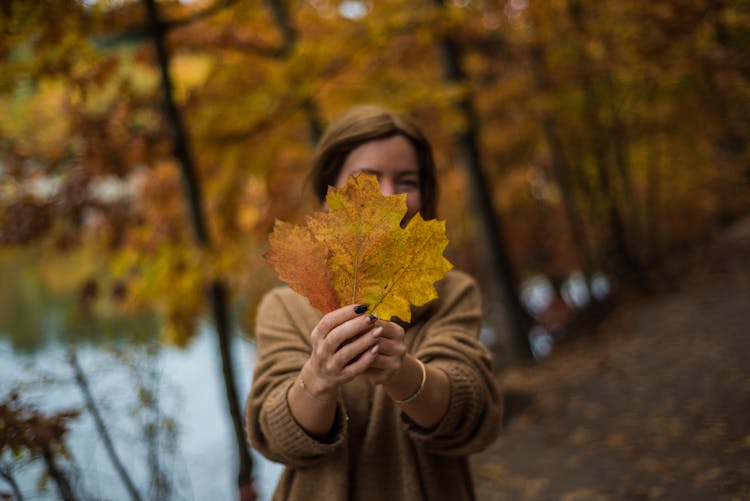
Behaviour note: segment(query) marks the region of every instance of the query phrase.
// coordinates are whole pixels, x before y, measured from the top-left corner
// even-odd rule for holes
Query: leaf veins
[[[349,179],[344,188],[330,188],[326,198],[329,212],[317,212],[308,217],[306,228],[278,221],[269,240],[271,248],[266,258],[277,272],[294,290],[308,297],[312,305],[325,313],[345,304],[369,304],[369,311],[385,319],[396,317],[407,322],[411,319],[410,305],[421,306],[438,296],[433,284],[442,278],[453,266],[442,255],[447,243],[444,221],[425,221],[418,213],[404,229],[400,224],[407,210],[406,195],[382,196],[376,177],[369,174],[362,174]],[[331,306],[334,297],[336,306]]]
[[[270,250],[264,256],[266,260],[276,271],[280,279],[286,282],[294,290],[308,299],[313,307],[324,313],[337,309],[341,304],[333,286],[333,276],[326,262],[328,255],[328,250],[324,244],[316,240],[307,228],[277,220],[274,225],[274,230],[269,237]]]

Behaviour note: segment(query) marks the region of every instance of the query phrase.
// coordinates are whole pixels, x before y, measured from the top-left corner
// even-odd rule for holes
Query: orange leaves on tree
[[[305,227],[277,221],[269,239],[270,249],[265,257],[278,274],[292,289],[306,297],[315,308],[326,313],[346,304],[367,304],[370,312],[386,319],[396,317],[408,322],[411,318],[410,305],[421,306],[438,296],[433,283],[443,278],[452,265],[442,254],[448,242],[443,221],[426,221],[417,213],[404,229],[400,225],[407,211],[406,195],[383,196],[374,175],[362,174],[350,178],[344,188],[330,188],[326,198],[329,212],[316,212],[309,216]]]

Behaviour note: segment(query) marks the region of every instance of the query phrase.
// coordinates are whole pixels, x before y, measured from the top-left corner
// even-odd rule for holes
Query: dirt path
[[[750,499],[750,218],[730,227],[713,241],[673,266],[673,275],[682,277],[675,289],[627,304],[610,317],[596,335],[570,342],[545,362],[534,367],[514,367],[499,375],[499,382],[509,396],[510,421],[504,433],[491,448],[473,458],[479,500],[532,500],[660,499],[679,500]]]

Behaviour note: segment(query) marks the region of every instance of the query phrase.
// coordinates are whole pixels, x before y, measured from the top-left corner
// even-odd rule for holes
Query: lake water
[[[144,347],[126,346],[124,350],[114,350],[88,344],[76,347],[79,363],[89,378],[92,391],[111,432],[117,452],[145,499],[152,499],[149,489],[152,469],[148,460],[149,447],[143,431],[148,423],[173,419],[176,426],[167,426],[155,442],[159,467],[164,471],[170,487],[169,500],[236,500],[234,447],[221,377],[220,362],[213,334],[208,326],[204,326],[187,348],[159,347],[154,354]],[[0,332],[0,386],[4,397],[11,388],[22,387],[24,401],[50,412],[85,407],[82,394],[74,379],[72,368],[68,362],[66,346],[53,340],[30,352],[20,352],[14,349],[7,334]],[[120,500],[128,498],[97,434],[91,417],[84,409],[80,417],[73,421],[67,443],[74,460],[73,481],[84,499]],[[45,493],[37,488],[42,463],[37,462],[16,470],[14,474],[26,499],[58,499],[54,484],[50,483]],[[240,395],[246,395],[250,382],[255,354],[253,344],[238,337],[233,345]],[[261,499],[269,499],[281,468],[254,453],[256,480]],[[143,387],[152,392],[158,405],[144,405],[141,396]],[[11,490],[0,477],[0,492]],[[7,455],[1,459],[7,464],[10,459]]]
[[[86,256],[71,260],[59,259],[55,262],[44,254],[0,254],[0,398],[5,398],[11,389],[19,388],[22,401],[50,413],[79,408],[82,414],[73,421],[66,442],[74,461],[61,461],[82,499],[113,500],[128,499],[125,488],[116,474],[88,411],[67,356],[72,345],[113,439],[115,449],[145,500],[236,500],[236,463],[232,429],[228,414],[214,332],[209,324],[203,324],[186,348],[178,348],[148,341],[159,331],[153,319],[119,318],[110,311],[106,318],[81,319],[75,315],[80,302],[75,291],[75,270],[90,260]],[[43,468],[40,460],[28,464],[12,460],[8,453],[0,458],[0,467],[11,467],[25,499],[59,499],[52,482],[43,491],[37,486]],[[244,398],[249,388],[255,357],[254,345],[238,334],[232,345],[240,394]],[[261,500],[269,499],[282,468],[254,453],[255,477]],[[544,308],[553,292],[543,281],[525,285],[524,302],[531,311]],[[566,293],[575,300],[585,288],[572,282]],[[11,489],[0,475],[0,494]]]

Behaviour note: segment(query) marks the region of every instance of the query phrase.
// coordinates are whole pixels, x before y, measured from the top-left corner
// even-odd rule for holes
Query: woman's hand
[[[368,370],[380,353],[378,341],[385,329],[375,325],[376,317],[364,315],[364,308],[359,308],[355,305],[350,305],[326,314],[318,323],[311,334],[312,350],[310,357],[303,367],[300,376],[306,390],[316,397],[325,396],[334,396],[340,386]]]
[[[379,337],[379,353],[365,373],[372,384],[380,384],[388,394],[412,420],[425,429],[429,429],[436,425],[445,413],[449,403],[450,393],[450,383],[446,374],[441,370],[422,363],[413,355],[407,354],[404,329],[397,324],[381,320],[376,322],[375,326],[383,326],[383,331]]]
[[[378,340],[379,350],[374,361],[367,370],[366,374],[372,384],[384,384],[391,380],[401,369],[403,361],[407,351],[405,344],[405,333],[403,328],[396,323],[380,320],[375,323],[375,326],[383,328]]]

